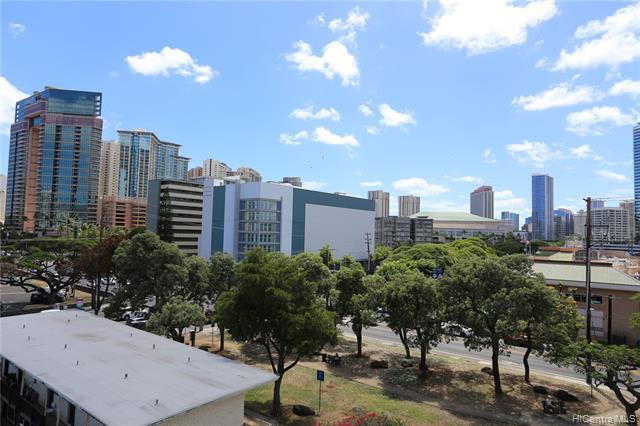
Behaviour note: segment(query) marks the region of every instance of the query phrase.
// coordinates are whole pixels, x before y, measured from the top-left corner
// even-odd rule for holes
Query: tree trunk
[[[408,343],[406,330],[401,329],[399,332],[399,336],[404,347],[405,351],[405,358],[409,359],[411,358],[410,347]]]
[[[224,350],[225,334],[224,328],[222,325],[218,324],[219,329],[220,333],[220,338],[219,351],[223,351]],[[213,328],[212,330],[212,335],[213,333]]]
[[[421,375],[426,376],[428,368],[426,361],[427,348],[426,345],[422,344],[420,346],[420,360],[419,369],[421,373]]]
[[[492,336],[492,366],[494,382],[494,391],[496,396],[501,396],[503,392],[502,392],[500,376],[499,369],[499,338],[496,336]]]
[[[280,396],[280,389],[282,380],[282,376],[279,376],[277,380],[275,381],[274,386],[273,392],[272,409],[272,415],[277,417],[281,416],[282,412],[282,408]]]
[[[352,324],[352,329],[357,339],[357,357],[361,357],[362,355],[362,325],[360,325]]]
[[[530,383],[530,367],[528,361],[529,356],[532,350],[532,340],[529,332],[528,331],[527,336],[527,343],[526,350],[523,357],[523,363],[525,370],[525,376],[524,378],[526,383]]]

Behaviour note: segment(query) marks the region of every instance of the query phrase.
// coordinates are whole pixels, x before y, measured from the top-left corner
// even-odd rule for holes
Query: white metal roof
[[[275,380],[275,376],[262,370],[140,330],[78,310],[65,310],[0,318],[0,353],[22,369],[34,375],[58,393],[107,425],[144,425],[154,423],[211,402],[238,394]]]

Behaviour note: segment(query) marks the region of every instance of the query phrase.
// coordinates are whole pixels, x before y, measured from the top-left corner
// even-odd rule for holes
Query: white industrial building
[[[202,232],[200,236],[198,254],[206,258],[217,252],[225,252],[241,259],[245,253],[255,247],[261,247],[268,251],[293,255],[303,252],[317,252],[325,245],[329,245],[335,257],[349,255],[358,260],[367,260],[367,237],[373,250],[374,239],[375,201],[355,197],[314,191],[276,183],[249,182],[245,183],[233,183],[218,187],[212,182],[205,184],[203,191]]]
[[[2,377],[2,424],[31,425],[57,424],[78,426],[117,425],[131,426],[156,424],[177,425],[203,424],[225,426],[242,425],[244,416],[244,395],[248,390],[275,381],[273,374],[168,339],[81,311],[65,310],[0,318]]]

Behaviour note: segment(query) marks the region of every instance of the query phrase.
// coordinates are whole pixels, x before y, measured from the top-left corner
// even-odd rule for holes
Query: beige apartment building
[[[98,218],[98,224],[105,227],[114,227],[127,229],[137,227],[146,227],[147,198],[108,196],[103,198],[99,201]]]

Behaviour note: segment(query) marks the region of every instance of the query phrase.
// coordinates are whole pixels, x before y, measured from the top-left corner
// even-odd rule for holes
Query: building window
[[[281,207],[281,202],[277,200],[259,199],[245,199],[240,201],[238,236],[238,256],[241,260],[245,253],[256,247],[260,247],[269,252],[275,252],[280,251]]]

